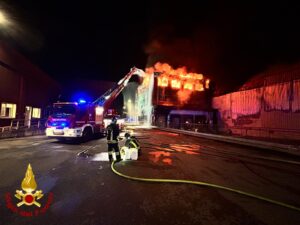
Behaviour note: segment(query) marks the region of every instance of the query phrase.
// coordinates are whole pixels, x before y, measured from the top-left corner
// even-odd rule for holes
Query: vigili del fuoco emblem
[[[19,207],[23,205],[25,205],[29,206],[34,205],[38,207],[41,207],[41,205],[37,200],[41,199],[43,196],[42,190],[36,190],[37,188],[37,183],[36,183],[32,168],[30,164],[28,164],[27,171],[26,170],[25,176],[21,184],[21,186],[22,190],[16,190],[16,192],[15,197],[20,200],[22,200],[16,205]]]

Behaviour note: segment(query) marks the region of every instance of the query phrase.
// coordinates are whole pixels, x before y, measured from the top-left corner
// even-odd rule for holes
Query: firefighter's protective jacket
[[[107,143],[112,143],[110,144],[117,143],[118,143],[118,137],[120,133],[119,126],[117,124],[113,124],[113,123],[107,126]]]

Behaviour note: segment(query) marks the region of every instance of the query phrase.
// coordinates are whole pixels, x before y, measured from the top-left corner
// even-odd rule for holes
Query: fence
[[[26,120],[22,120],[14,119],[13,121],[12,119],[10,126],[8,126],[0,127],[0,138],[18,137],[35,135],[42,134],[43,134],[46,127],[46,119],[38,119]]]

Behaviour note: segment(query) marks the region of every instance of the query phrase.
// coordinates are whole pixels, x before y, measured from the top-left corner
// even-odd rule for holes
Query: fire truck
[[[110,89],[101,96],[91,103],[87,103],[84,99],[80,99],[76,102],[60,102],[54,103],[53,108],[53,113],[49,117],[47,121],[46,136],[50,137],[54,137],[60,139],[80,139],[87,140],[94,135],[104,135],[107,122],[107,118],[105,116],[111,104],[126,86],[130,79],[133,75],[144,76],[144,71],[133,66],[128,74],[117,83],[114,87]]]

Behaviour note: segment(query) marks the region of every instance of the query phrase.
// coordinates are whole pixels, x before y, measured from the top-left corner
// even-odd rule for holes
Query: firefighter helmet
[[[117,124],[117,117],[113,116],[111,122],[115,124],[116,122]]]
[[[124,135],[127,140],[130,136],[131,135],[127,132],[126,131],[125,135]]]

